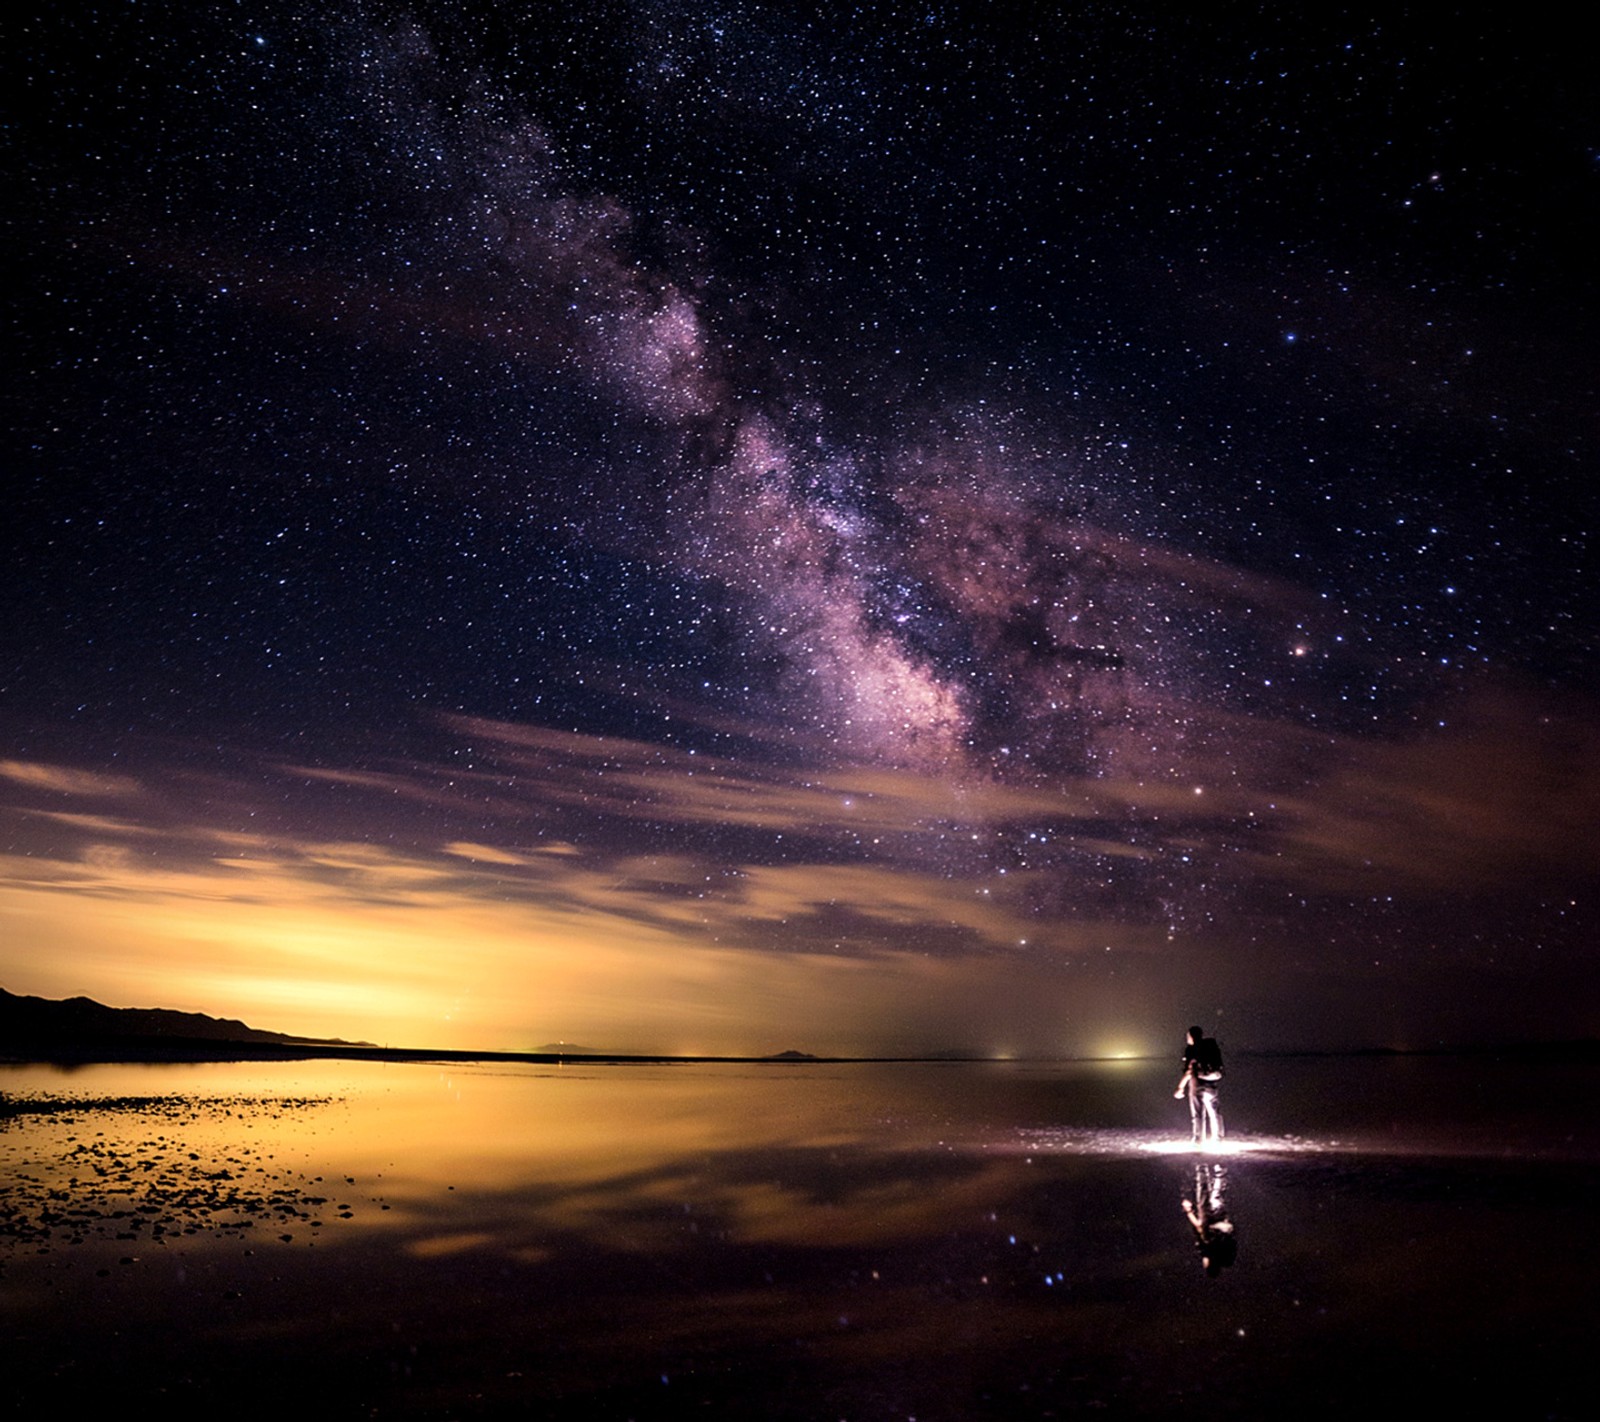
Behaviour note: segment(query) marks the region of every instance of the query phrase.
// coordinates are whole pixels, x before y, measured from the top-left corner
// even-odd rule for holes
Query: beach
[[[152,1401],[170,1412],[350,1416],[768,1417],[873,1419],[1130,1415],[1336,1415],[1382,1392],[1387,1406],[1498,1408],[1506,1417],[1574,1417],[1597,1319],[1593,1064],[1376,1058],[1242,1061],[1226,1081],[1227,1150],[1196,1156],[1168,1062],[493,1066],[335,1062],[7,1069],[0,1073],[0,1328],[6,1341],[8,1415],[38,1416],[46,1406]]]

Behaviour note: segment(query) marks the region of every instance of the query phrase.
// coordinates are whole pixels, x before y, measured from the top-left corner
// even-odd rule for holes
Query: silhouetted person
[[[1237,1236],[1226,1205],[1226,1168],[1220,1160],[1206,1165],[1195,1163],[1194,1200],[1184,1198],[1181,1202],[1184,1213],[1195,1233],[1202,1266],[1208,1276],[1215,1277],[1235,1262],[1237,1255]]]
[[[1188,1095],[1194,1144],[1220,1141],[1224,1135],[1218,1097],[1223,1071],[1222,1056],[1216,1039],[1206,1037],[1201,1026],[1191,1026],[1187,1033],[1187,1043],[1183,1057],[1184,1072],[1174,1093],[1175,1099]]]

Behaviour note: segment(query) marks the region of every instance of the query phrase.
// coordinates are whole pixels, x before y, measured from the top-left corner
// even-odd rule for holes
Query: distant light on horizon
[[[1144,1059],[1152,1055],[1146,1046],[1133,1044],[1124,1039],[1114,1041],[1101,1047],[1095,1054],[1102,1060],[1119,1061],[1131,1061]]]

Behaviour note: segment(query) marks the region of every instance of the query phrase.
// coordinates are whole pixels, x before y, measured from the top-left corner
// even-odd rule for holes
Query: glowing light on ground
[[[1171,1156],[1189,1155],[1219,1158],[1315,1153],[1326,1151],[1331,1146],[1295,1137],[1251,1137],[1231,1138],[1198,1146],[1189,1138],[1137,1130],[1060,1127],[1019,1130],[1004,1138],[976,1143],[984,1151],[1038,1155],[1136,1156],[1141,1154]]]
[[[1138,1148],[1148,1153],[1168,1155],[1181,1154],[1195,1154],[1220,1157],[1231,1157],[1263,1152],[1302,1151],[1314,1151],[1321,1148],[1306,1141],[1290,1141],[1282,1139],[1227,1139],[1196,1144],[1188,1138],[1172,1138],[1138,1143]]]

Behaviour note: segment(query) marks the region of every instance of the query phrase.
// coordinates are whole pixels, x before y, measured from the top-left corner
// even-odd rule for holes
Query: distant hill
[[[238,1055],[256,1055],[248,1048],[275,1055],[277,1049],[311,1046],[369,1045],[296,1037],[249,1027],[241,1021],[166,1009],[113,1008],[85,997],[57,1000],[17,995],[0,988],[0,1056],[15,1059],[102,1059],[110,1053],[126,1053],[136,1057],[217,1056],[221,1047],[239,1048]]]

